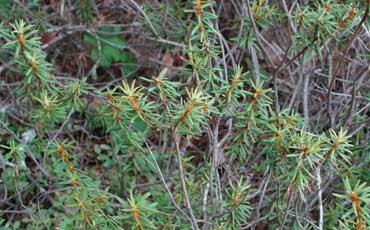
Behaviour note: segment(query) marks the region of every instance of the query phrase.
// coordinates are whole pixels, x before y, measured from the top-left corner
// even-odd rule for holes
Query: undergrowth
[[[358,35],[361,48],[361,42],[369,44],[368,27],[369,1],[315,1],[311,3],[277,4],[262,0],[256,1],[216,2],[206,0],[140,3],[132,0],[117,5],[120,10],[138,13],[133,26],[139,27],[147,41],[155,43],[162,60],[154,61],[155,69],[141,61],[150,52],[146,49],[143,56],[131,45],[127,27],[117,22],[99,26],[99,15],[106,13],[105,8],[116,9],[108,3],[97,4],[93,1],[81,1],[60,5],[60,14],[67,15],[66,6],[73,3],[76,20],[84,22],[87,26],[70,26],[71,34],[78,31],[76,54],[68,52],[69,43],[53,51],[48,48],[68,35],[68,25],[55,33],[37,25],[40,21],[23,20],[17,12],[27,9],[36,11],[43,3],[18,8],[5,3],[0,13],[14,15],[0,25],[1,50],[0,107],[0,185],[0,229],[280,229],[346,229],[364,230],[370,227],[369,142],[368,116],[369,112],[368,69],[360,71],[356,78],[339,79],[347,73],[341,69],[344,62],[356,67],[356,61],[347,60],[348,49]],[[287,40],[274,42],[266,38],[271,29],[280,26],[286,31]],[[327,90],[317,99],[324,102],[319,106],[314,105],[317,96],[310,98],[310,84]],[[365,49],[364,53],[350,54],[349,59],[359,58],[361,63],[368,63]],[[223,21],[226,13],[233,10],[242,17],[228,15],[228,27]],[[75,63],[61,62],[60,56],[76,59]],[[352,95],[352,100],[340,101],[340,94]],[[287,79],[295,78],[296,88],[291,89]],[[71,64],[71,74],[62,72]],[[313,80],[315,74],[329,77]],[[339,92],[341,88],[349,87],[352,91]]]

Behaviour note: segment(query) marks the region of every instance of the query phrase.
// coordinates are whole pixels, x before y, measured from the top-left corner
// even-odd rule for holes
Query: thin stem
[[[157,37],[159,37],[159,35],[157,31],[154,27],[152,23],[151,22],[151,21],[147,15],[142,9],[134,0],[130,0],[130,1],[144,17],[147,22],[149,25],[152,31],[155,35]]]
[[[324,217],[323,204],[322,197],[321,182],[322,184],[321,175],[321,167],[320,165],[317,169],[316,174],[317,184],[318,190],[319,208],[319,230],[323,230]]]
[[[143,138],[143,140],[148,150],[148,151],[152,158],[154,162],[154,165],[158,173],[165,188],[168,193],[171,200],[174,205],[179,212],[182,213],[192,224],[192,219],[182,210],[175,200],[172,193],[171,192],[163,175],[155,157],[152,152],[146,140],[146,139]]]
[[[180,137],[176,130],[175,131],[175,141],[176,145],[177,157],[179,169],[181,184],[185,199],[186,204],[192,221],[192,228],[196,230],[199,230],[197,223],[197,221],[194,215],[193,210],[191,206],[191,204],[186,186],[186,181],[184,173],[184,171],[182,163],[182,155],[180,149],[179,143],[180,141]]]
[[[264,47],[260,39],[260,34],[258,31],[256,23],[253,17],[252,11],[249,0],[246,1],[246,2],[248,14],[251,21],[254,34],[255,34],[256,42],[262,53],[264,57],[268,62],[272,68],[272,74],[274,82],[274,98],[275,104],[274,108],[275,110],[275,114],[278,115],[280,108],[279,110],[279,105],[278,94],[279,96],[277,81],[277,76],[278,72],[275,65],[274,64],[267,52],[266,52]]]
[[[309,125],[310,127],[310,120],[308,104],[309,92],[309,86],[310,78],[309,74],[305,73],[303,73],[303,66],[301,66],[302,70],[301,69],[302,73],[300,74],[304,74],[304,78],[303,95],[303,104],[304,118],[304,122],[306,131],[308,131],[310,130]]]
[[[329,84],[327,96],[328,98],[327,102],[328,112],[329,118],[331,115],[331,109],[332,94],[332,90],[336,81],[336,78],[339,72],[344,61],[345,57],[350,49],[352,44],[359,33],[362,26],[362,24],[364,24],[369,15],[370,1],[370,0],[368,0],[367,3],[366,10],[360,22],[357,26],[354,32],[346,49],[343,53],[339,62],[331,79],[331,81]]]

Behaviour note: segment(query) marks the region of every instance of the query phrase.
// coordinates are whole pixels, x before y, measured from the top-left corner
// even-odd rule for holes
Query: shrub
[[[365,230],[370,226],[370,190],[368,172],[369,161],[368,132],[368,69],[362,69],[367,56],[363,43],[369,42],[368,29],[369,1],[353,2],[320,1],[293,4],[258,1],[234,1],[218,3],[209,1],[174,1],[166,4],[155,1],[141,4],[132,0],[119,4],[121,10],[137,14],[133,27],[139,26],[144,38],[159,48],[153,48],[163,59],[148,67],[142,57],[150,53],[131,46],[132,38],[122,36],[128,29],[118,23],[97,23],[100,13],[112,16],[118,12],[105,12],[104,8],[115,9],[107,3],[98,4],[93,1],[76,1],[76,21],[86,21],[81,26],[66,26],[54,35],[32,24],[20,19],[0,25],[1,53],[0,111],[1,201],[1,226],[5,229],[347,229]],[[48,48],[68,36],[68,31],[79,33],[72,42],[89,50],[77,56],[70,50],[53,51]],[[344,62],[357,69],[356,76],[343,79],[347,71]],[[34,11],[43,4],[12,8]],[[285,35],[280,38],[268,35],[277,31]],[[67,56],[78,60],[66,65]],[[60,7],[66,7],[64,0]]]

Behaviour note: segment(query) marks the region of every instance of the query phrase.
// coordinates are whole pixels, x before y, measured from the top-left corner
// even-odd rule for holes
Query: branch
[[[319,230],[323,230],[323,225],[324,221],[323,216],[324,216],[323,205],[322,199],[321,182],[321,167],[320,165],[317,169],[316,174],[317,184],[318,190],[319,208],[320,212],[319,213]]]
[[[177,157],[179,169],[180,176],[182,189],[184,194],[186,205],[190,215],[192,226],[193,229],[195,230],[199,230],[196,219],[193,212],[190,201],[186,186],[186,182],[185,178],[184,171],[182,163],[182,156],[179,145],[180,139],[180,137],[176,128],[174,137],[176,145]]]
[[[327,105],[329,118],[331,115],[331,101],[332,91],[334,84],[336,80],[336,77],[339,72],[339,71],[348,52],[351,47],[352,44],[355,39],[360,31],[360,30],[362,26],[366,21],[369,15],[370,0],[368,0],[367,3],[366,10],[360,22],[357,26],[354,32],[346,49],[341,57],[341,58],[336,68],[331,80],[329,84],[327,96],[328,98]]]

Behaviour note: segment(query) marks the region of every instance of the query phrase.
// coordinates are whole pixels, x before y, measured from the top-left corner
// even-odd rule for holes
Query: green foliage
[[[265,30],[272,26],[272,18],[277,16],[277,12],[275,8],[272,5],[264,4],[264,1],[260,0],[261,1],[253,1],[253,3],[251,7],[251,12],[255,20],[256,25],[260,26],[262,30]],[[253,30],[253,25],[251,20],[249,16],[247,15],[246,14],[244,18],[243,16],[243,36],[241,36],[234,38],[234,40],[238,41],[241,47],[245,48],[248,47],[248,48],[253,47],[257,47],[256,39]]]
[[[226,193],[227,197],[224,206],[227,211],[227,214],[223,222],[224,228],[229,229],[237,229],[241,228],[244,223],[244,219],[249,219],[251,214],[252,208],[249,202],[244,198],[248,195],[250,186],[248,183],[244,182],[240,179],[235,186],[231,182],[229,183],[230,189]]]
[[[343,199],[340,201],[341,205],[345,211],[343,215],[341,216],[339,221],[341,228],[346,229],[366,229],[370,224],[370,208],[367,206],[370,202],[370,186],[365,183],[358,182],[351,186],[351,184],[348,178],[344,179],[345,194],[333,194],[337,197]]]
[[[143,11],[147,14],[147,19],[143,18],[140,18],[140,24],[147,33],[150,31],[151,36],[156,37],[158,36],[163,37],[168,37],[168,39],[176,41],[186,39],[188,31],[187,30],[187,26],[184,20],[186,15],[183,9],[186,7],[186,2],[179,0],[174,0],[171,4],[159,3],[153,5],[145,2],[143,5]],[[153,30],[146,22],[146,20],[149,20],[154,28],[156,34],[153,34]],[[166,31],[172,31],[169,33]],[[166,25],[164,28],[164,24]]]
[[[131,73],[135,68],[135,60],[133,56],[127,51],[128,45],[120,33],[122,28],[118,27],[103,27],[97,34],[93,34],[89,33],[84,34],[84,41],[89,44],[93,47],[91,51],[91,57],[94,61],[98,62],[100,66],[104,67],[108,67],[114,63],[123,63],[122,71],[125,73]]]
[[[366,230],[370,225],[370,188],[368,184],[369,148],[363,146],[368,130],[363,130],[355,136],[349,125],[320,128],[321,124],[309,128],[314,123],[307,121],[307,111],[283,104],[279,88],[295,69],[290,69],[280,76],[287,62],[293,63],[301,57],[304,61],[312,57],[312,49],[319,58],[310,62],[321,62],[327,54],[324,48],[333,50],[325,45],[328,38],[348,40],[360,17],[360,8],[355,10],[353,4],[322,1],[306,5],[296,2],[288,16],[283,14],[280,5],[261,0],[241,2],[243,15],[235,25],[239,23],[238,34],[230,33],[227,39],[221,25],[222,12],[214,1],[175,1],[171,4],[148,2],[141,7],[134,1],[123,3],[119,10],[136,12],[139,18],[137,26],[149,40],[161,44],[154,48],[169,56],[167,60],[148,57],[155,67],[139,65],[123,26],[113,24],[95,25],[99,4],[106,6],[108,2],[97,3],[89,1],[74,1],[75,12],[79,18],[92,25],[84,30],[78,26],[60,30],[51,37],[58,38],[75,33],[81,50],[89,47],[88,53],[93,61],[91,69],[72,76],[61,72],[57,51],[50,51],[36,27],[22,20],[0,25],[2,71],[0,87],[8,90],[0,95],[5,100],[0,102],[0,156],[1,178],[0,191],[4,196],[0,203],[0,225],[2,229],[168,229],[347,229]],[[261,34],[271,30],[277,23],[288,24],[293,31],[286,55],[278,66],[266,66],[266,60],[261,60],[263,50],[254,23]],[[80,64],[61,62],[71,69]],[[88,65],[83,52],[79,56],[83,64]],[[229,57],[235,55],[241,57],[237,62]],[[320,81],[314,86],[321,87],[326,81]],[[166,50],[175,45],[173,54]],[[367,118],[358,112],[354,117]],[[228,43],[231,36],[236,44]],[[249,55],[249,49],[258,53]],[[116,12],[108,15],[113,18]]]
[[[93,7],[94,2],[91,0],[77,0],[79,1],[75,1],[76,5],[76,13],[79,18],[88,23],[91,23],[94,17],[94,5]]]
[[[154,208],[158,205],[156,203],[152,203],[147,201],[150,195],[151,194],[147,193],[143,195],[139,195],[135,197],[134,196],[132,192],[130,192],[130,197],[125,205],[123,211],[129,213],[124,218],[128,225],[132,226],[131,229],[157,229],[155,225],[151,220],[153,219],[153,215],[157,213],[156,208]]]
[[[7,12],[8,10],[9,12],[10,6],[10,1],[8,0],[0,0],[0,16],[1,18],[5,16]]]

